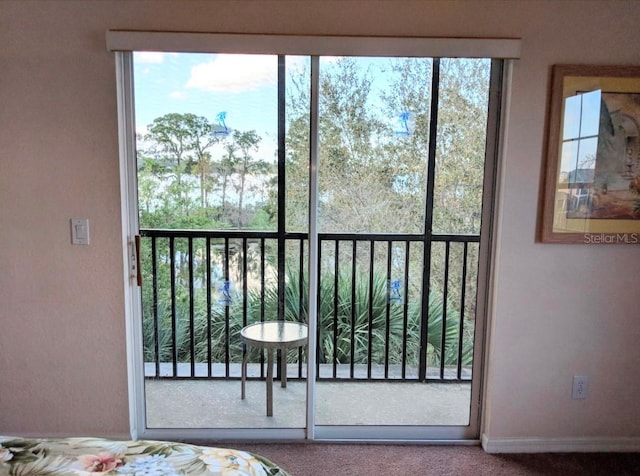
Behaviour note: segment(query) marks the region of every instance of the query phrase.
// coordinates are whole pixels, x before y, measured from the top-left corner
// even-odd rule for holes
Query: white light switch
[[[89,223],[88,219],[75,219],[71,218],[71,232],[72,244],[77,245],[89,245]]]

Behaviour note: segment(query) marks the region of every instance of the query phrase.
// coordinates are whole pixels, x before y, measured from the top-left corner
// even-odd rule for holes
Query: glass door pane
[[[293,349],[274,358],[288,360],[286,389],[281,384],[283,366],[277,366],[273,391],[273,416],[267,416],[267,351],[255,346],[246,348],[240,334],[242,328],[256,322],[282,319],[281,305],[285,248],[300,248],[301,238],[285,243],[280,217],[282,201],[279,178],[283,156],[279,157],[284,99],[279,84],[279,65],[285,59],[272,55],[195,54],[135,52],[134,57],[135,115],[136,119],[139,220],[143,254],[142,320],[145,385],[146,427],[152,429],[265,428],[305,428],[306,419],[305,353]],[[243,356],[248,356],[245,399],[240,399]]]
[[[466,426],[470,423],[473,345],[478,251],[482,202],[490,60],[433,60],[429,58],[319,58],[319,201],[318,206],[319,256],[316,423],[321,426]]]
[[[319,123],[319,162],[320,166],[319,229],[321,233],[422,233],[424,229],[428,147],[429,139],[429,108],[431,59],[395,58],[334,58],[320,57]]]

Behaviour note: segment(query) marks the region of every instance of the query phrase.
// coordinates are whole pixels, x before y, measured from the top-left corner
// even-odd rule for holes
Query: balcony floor
[[[236,380],[158,380],[148,379],[145,384],[147,412],[147,427],[152,428],[304,428],[306,413],[305,407],[306,381],[289,381],[286,388],[281,388],[280,383],[275,380],[273,390],[274,417],[266,417],[266,389],[264,381],[247,381],[245,401],[240,399],[240,382]],[[471,383],[453,383],[449,384],[404,382],[320,382],[316,384],[316,417],[318,425],[467,425],[469,421]]]

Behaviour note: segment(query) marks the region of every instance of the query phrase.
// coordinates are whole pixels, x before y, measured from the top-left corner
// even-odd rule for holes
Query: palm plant
[[[370,276],[357,274],[353,289],[350,271],[341,271],[335,285],[333,273],[322,274],[320,281],[318,308],[318,355],[320,363],[383,364],[386,360],[390,365],[403,363],[410,367],[417,367],[420,357],[422,302],[417,299],[410,301],[406,307],[400,304],[388,304],[388,283],[385,275],[377,274]],[[247,295],[247,313],[245,321],[241,296],[235,295],[230,306],[212,305],[209,313],[205,291],[201,290],[193,296],[193,337],[190,328],[190,301],[184,293],[177,292],[175,307],[175,324],[172,324],[171,303],[168,294],[160,298],[157,305],[158,325],[158,359],[162,362],[171,362],[175,351],[177,362],[191,362],[191,343],[193,338],[195,362],[207,362],[211,351],[211,362],[225,362],[229,353],[230,362],[240,362],[243,347],[238,336],[243,325],[278,316],[278,291],[275,283],[265,287],[264,292],[250,290]],[[443,298],[433,290],[429,295],[427,337],[427,365],[438,366],[444,356],[444,365],[454,365],[458,363],[459,313],[448,309],[445,327],[443,324]],[[308,307],[307,280],[294,270],[288,270],[285,279],[283,308],[285,320],[308,323]],[[147,298],[143,322],[144,350],[145,361],[155,361],[155,327],[150,304]],[[462,365],[469,365],[472,357],[471,340],[463,338],[462,353]],[[172,334],[175,325],[175,349]],[[443,329],[445,336],[443,348]]]
[[[409,302],[405,318],[403,305],[393,304],[389,305],[389,315],[387,320],[388,284],[385,274],[373,274],[371,289],[368,276],[356,275],[355,289],[352,289],[350,271],[339,272],[336,291],[332,272],[321,275],[318,308],[319,359],[321,363],[353,363],[369,363],[369,341],[371,341],[371,363],[384,363],[388,352],[389,363],[402,363],[403,343],[406,341],[407,365],[416,366],[419,360],[422,306],[421,302]],[[288,269],[286,275],[284,293],[284,320],[308,323],[308,286],[306,277],[301,277],[297,270]],[[429,296],[427,337],[428,341],[428,364],[438,365],[442,355],[443,301],[440,295],[432,291]],[[260,321],[261,311],[266,316],[276,316],[278,299],[276,285],[266,288],[264,295],[257,291],[249,293],[248,318],[250,322]],[[456,364],[458,359],[459,316],[457,312],[448,310],[445,333],[445,365]],[[463,365],[470,364],[472,352],[469,343],[466,339],[463,343]],[[406,336],[404,330],[406,318]],[[387,327],[389,337],[387,345]]]

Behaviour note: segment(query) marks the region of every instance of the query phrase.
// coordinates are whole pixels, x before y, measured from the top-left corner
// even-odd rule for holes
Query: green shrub
[[[387,353],[389,364],[401,364],[406,353],[406,367],[417,367],[419,362],[422,303],[417,300],[408,302],[406,307],[401,303],[388,305],[388,288],[386,276],[373,274],[372,296],[368,275],[356,275],[354,293],[350,272],[341,272],[338,279],[337,300],[333,277],[331,273],[321,276],[318,307],[319,363],[332,363],[343,364],[351,363],[352,334],[353,338],[353,364],[367,364],[369,359],[369,344],[371,344],[371,364],[384,364]],[[278,298],[276,285],[266,286],[264,296],[258,291],[252,290],[247,293],[247,319],[243,320],[242,294],[235,291],[231,305],[226,306],[213,302],[209,319],[205,289],[194,290],[194,333],[193,338],[196,362],[207,362],[209,349],[207,337],[210,330],[211,362],[225,362],[228,348],[230,362],[241,362],[242,348],[239,334],[243,325],[260,321],[262,315],[268,320],[277,317]],[[191,362],[190,302],[187,290],[177,287],[175,307],[176,349],[178,362]],[[307,280],[302,283],[302,297],[298,273],[290,271],[286,275],[284,293],[284,320],[308,323]],[[431,366],[438,366],[442,357],[443,301],[441,296],[432,291],[429,296],[427,336],[428,340],[427,363]],[[174,351],[172,332],[171,302],[168,290],[160,290],[157,309],[159,361],[172,362]],[[148,362],[155,361],[155,331],[151,294],[146,291],[143,306],[144,359]],[[459,313],[449,310],[447,314],[444,357],[446,365],[456,365],[458,359]],[[462,365],[470,365],[472,357],[472,341],[468,337],[463,340]],[[402,345],[406,339],[406,350]],[[390,313],[387,319],[387,305]]]

